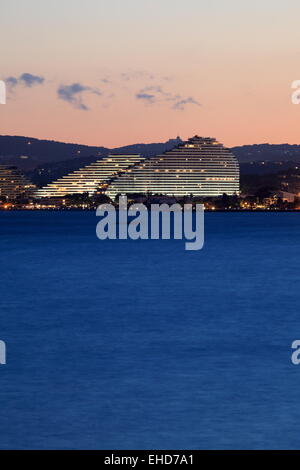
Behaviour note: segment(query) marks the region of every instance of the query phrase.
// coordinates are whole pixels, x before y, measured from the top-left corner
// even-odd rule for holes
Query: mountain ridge
[[[16,136],[0,135],[0,164],[16,166],[25,172],[36,185],[43,185],[79,168],[106,156],[110,153],[139,153],[145,156],[154,156],[172,148],[182,140],[178,137],[165,142],[151,143],[146,144],[142,143],[128,145],[111,149],[103,146],[91,146],[23,136]],[[241,166],[241,172],[248,168],[251,174],[260,165],[259,172],[264,172],[263,167],[259,162],[266,163],[266,167],[273,165],[272,172],[276,170],[277,163],[282,162],[285,166],[290,162],[294,164],[300,163],[300,144],[272,144],[264,143],[249,145],[237,146],[229,148],[237,158]],[[254,163],[252,171],[250,165]]]

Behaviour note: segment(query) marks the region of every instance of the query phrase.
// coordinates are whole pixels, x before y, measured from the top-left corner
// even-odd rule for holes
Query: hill
[[[69,159],[77,159],[79,156],[82,157],[93,155],[100,157],[108,154],[109,149],[102,147],[96,147],[45,140],[41,140],[29,137],[13,136],[0,136],[0,164],[15,164],[21,168],[33,169],[45,162],[56,162]]]
[[[280,162],[285,162],[289,161],[300,162],[300,145],[280,144],[255,144],[253,145],[247,145],[236,147],[234,147],[231,149],[238,159],[240,163],[253,162],[257,161]]]
[[[137,144],[111,149],[104,147],[91,146],[45,140],[19,136],[0,136],[0,164],[14,165],[20,168],[39,186],[43,185],[79,168],[106,156],[110,153],[139,153],[145,156],[153,156],[172,148],[181,141],[178,137],[162,143]],[[281,170],[292,167],[300,163],[300,145],[281,144],[277,145],[269,144],[256,144],[236,147],[231,149],[238,159],[241,166],[241,174],[255,174],[259,175],[276,173]]]

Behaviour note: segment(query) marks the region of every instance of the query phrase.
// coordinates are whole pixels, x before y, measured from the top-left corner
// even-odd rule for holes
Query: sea
[[[186,251],[183,240],[99,240],[96,236],[97,215],[91,211],[1,211],[0,216],[0,261],[1,271],[0,294],[0,339],[6,343],[7,362],[0,366],[0,449],[300,449],[300,366],[292,363],[292,342],[300,338],[300,213],[252,212],[205,213],[205,242],[202,251]]]

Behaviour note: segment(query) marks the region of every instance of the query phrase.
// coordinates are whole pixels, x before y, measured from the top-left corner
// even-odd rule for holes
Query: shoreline
[[[219,209],[211,210],[213,209],[205,209],[205,213],[209,212],[210,213],[285,213],[289,212],[300,213],[300,209],[253,209],[255,210],[247,209],[242,210],[238,209],[234,210],[234,209],[223,210]],[[66,209],[60,209],[62,208],[55,209],[51,208],[47,209],[25,209],[23,208],[17,209],[0,209],[0,213],[17,212],[95,212],[97,208],[87,209],[78,209],[74,208]]]

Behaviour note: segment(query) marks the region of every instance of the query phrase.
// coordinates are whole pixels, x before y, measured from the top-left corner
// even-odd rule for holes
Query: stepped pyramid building
[[[237,160],[230,151],[214,139],[195,136],[160,155],[153,157],[144,158],[139,155],[112,155],[76,171],[37,191],[35,197],[54,196],[87,192],[91,194],[100,189],[113,199],[119,194],[154,194],[176,196],[218,196],[224,193],[231,195],[239,192],[239,166]]]
[[[129,168],[143,160],[143,158],[139,155],[111,155],[75,171],[36,191],[34,196],[37,198],[44,197],[55,197],[76,194],[89,193],[90,196],[98,190],[107,188],[111,181],[127,170]]]
[[[190,195],[199,196],[218,196],[224,193],[231,195],[239,191],[239,167],[237,159],[230,152],[214,139],[195,136],[169,151],[155,157],[149,158],[114,180],[108,188],[106,193],[113,198],[116,194],[137,193],[147,193],[180,196]]]
[[[28,197],[37,187],[31,183],[16,167],[7,165],[0,165],[0,198],[6,198],[9,200],[13,200],[20,196]]]

